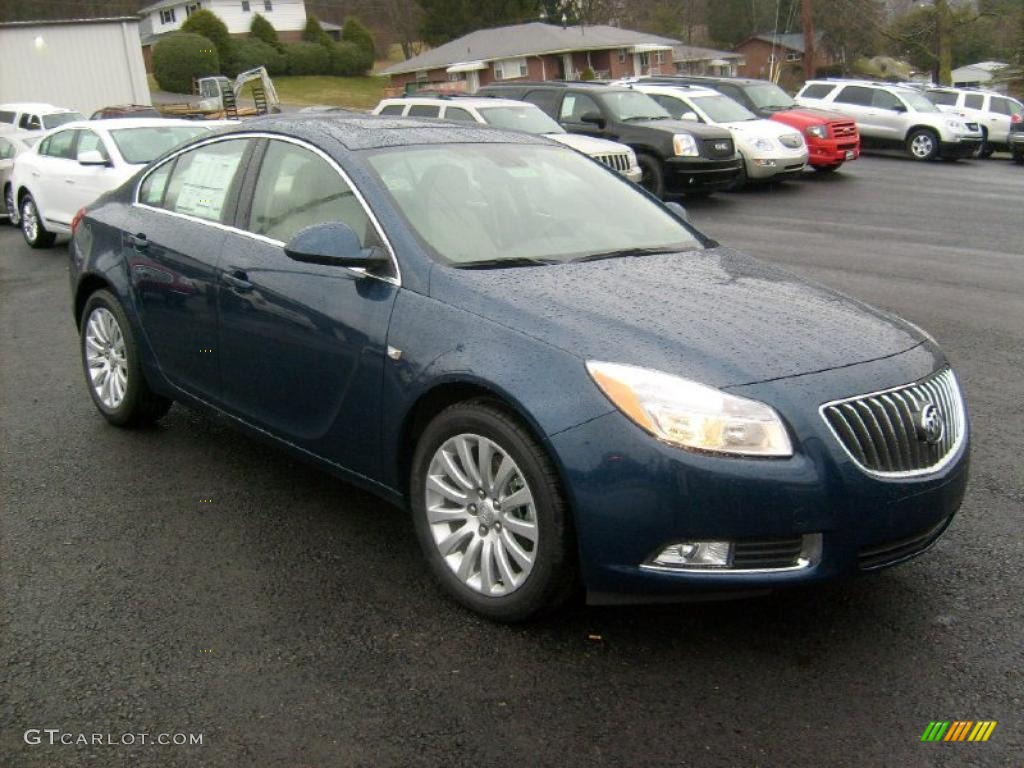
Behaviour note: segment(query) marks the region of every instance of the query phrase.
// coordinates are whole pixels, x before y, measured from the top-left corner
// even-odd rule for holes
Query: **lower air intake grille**
[[[776,540],[752,541],[737,541],[734,546],[732,569],[759,569],[788,568],[797,566],[803,549],[803,536],[798,536],[793,538]]]
[[[920,553],[926,549],[937,540],[949,522],[949,518],[945,518],[935,525],[922,532],[909,537],[862,548],[858,554],[858,564],[861,570],[868,570],[892,564]]]
[[[903,476],[934,471],[944,465],[960,445],[966,425],[966,417],[960,389],[952,370],[946,368],[919,382],[890,390],[827,404],[821,408],[822,415],[845,449],[861,468],[878,475]]]

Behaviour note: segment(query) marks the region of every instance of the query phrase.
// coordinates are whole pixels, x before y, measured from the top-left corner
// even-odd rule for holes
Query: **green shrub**
[[[286,56],[269,44],[261,40],[250,39],[242,42],[236,49],[235,62],[240,72],[261,66],[265,66],[270,75],[275,76],[287,73]]]
[[[373,60],[364,49],[353,43],[347,42],[341,42],[333,45],[330,51],[330,70],[332,75],[346,77],[366,75],[373,65]]]
[[[334,43],[333,39],[325,32],[316,18],[308,15],[306,24],[302,34],[302,41],[315,43],[329,47]]]
[[[224,22],[212,12],[207,10],[194,11],[181,26],[181,31],[201,35],[211,41],[217,49],[219,60],[225,74],[235,74],[230,70],[235,69],[233,61],[234,51],[234,41],[231,37]]]
[[[284,46],[288,75],[315,75],[328,74],[330,67],[330,52],[326,47],[315,43],[305,42],[299,42]]]
[[[596,74],[592,68],[588,66],[580,74],[580,79],[583,81],[590,81],[596,79]]]
[[[346,21],[343,27],[341,37],[342,41],[354,43],[367,52],[370,58],[371,64],[375,58],[375,45],[373,37],[369,30],[354,17],[349,17]]]
[[[153,50],[153,74],[161,89],[177,93],[191,93],[193,78],[220,73],[220,65],[218,52],[212,41],[201,35],[189,33],[175,33],[157,41]]]
[[[270,45],[279,52],[283,52],[283,46],[279,39],[277,32],[269,21],[262,14],[255,14],[251,23],[249,31],[250,39],[254,39]],[[246,67],[240,67],[242,71]]]

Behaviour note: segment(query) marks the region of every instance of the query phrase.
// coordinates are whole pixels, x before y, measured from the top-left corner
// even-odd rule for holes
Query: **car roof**
[[[527,102],[511,99],[484,97],[419,97],[411,96],[382,99],[381,105],[395,104],[432,105],[467,106],[475,108],[484,108],[498,106],[503,106],[520,108],[536,106]]]
[[[629,89],[625,86],[604,82],[582,81],[530,81],[517,80],[504,83],[489,83],[480,90],[495,89],[504,89],[526,87],[533,89],[546,88],[563,90],[571,88],[598,91],[605,91],[620,92]]]
[[[642,92],[665,93],[677,92],[681,94],[693,96],[714,96],[719,97],[723,95],[715,89],[700,86],[690,86],[683,84],[676,85],[665,83],[648,83],[639,82],[632,85]]]
[[[223,124],[219,121],[209,125],[204,121],[147,117],[115,117],[111,118],[100,118],[92,120],[77,120],[66,123],[58,127],[62,131],[70,128],[105,129],[120,129],[150,127],[163,127],[186,126],[206,127],[212,130]]]
[[[14,102],[8,103],[0,104],[0,109],[49,114],[74,112],[78,111],[70,108],[60,107],[47,103],[33,102]]]
[[[385,147],[456,143],[485,143],[550,144],[549,140],[542,136],[494,128],[476,123],[450,123],[433,119],[363,115],[308,113],[292,113],[250,119],[222,131],[219,136],[247,133],[268,133],[299,138],[320,145],[324,139],[331,139],[350,151]]]

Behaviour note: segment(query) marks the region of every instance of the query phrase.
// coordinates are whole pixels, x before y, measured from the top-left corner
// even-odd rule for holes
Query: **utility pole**
[[[804,40],[804,54],[803,59],[805,79],[812,79],[815,75],[815,66],[816,62],[815,47],[815,38],[813,18],[813,0],[801,0],[802,20],[802,24]]]
[[[939,85],[950,85],[952,81],[951,71],[952,67],[952,14],[947,0],[934,0],[934,6],[936,17],[937,47],[936,80]]]

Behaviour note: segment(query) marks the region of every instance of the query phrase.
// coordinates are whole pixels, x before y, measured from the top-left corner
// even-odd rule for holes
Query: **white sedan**
[[[142,167],[168,150],[197,135],[220,127],[221,123],[153,118],[130,118],[71,122],[46,135],[33,148],[17,156],[11,176],[12,199],[16,206],[15,213],[27,243],[34,248],[50,247],[58,234],[70,234],[75,215],[105,192],[115,189],[131,177]]]

